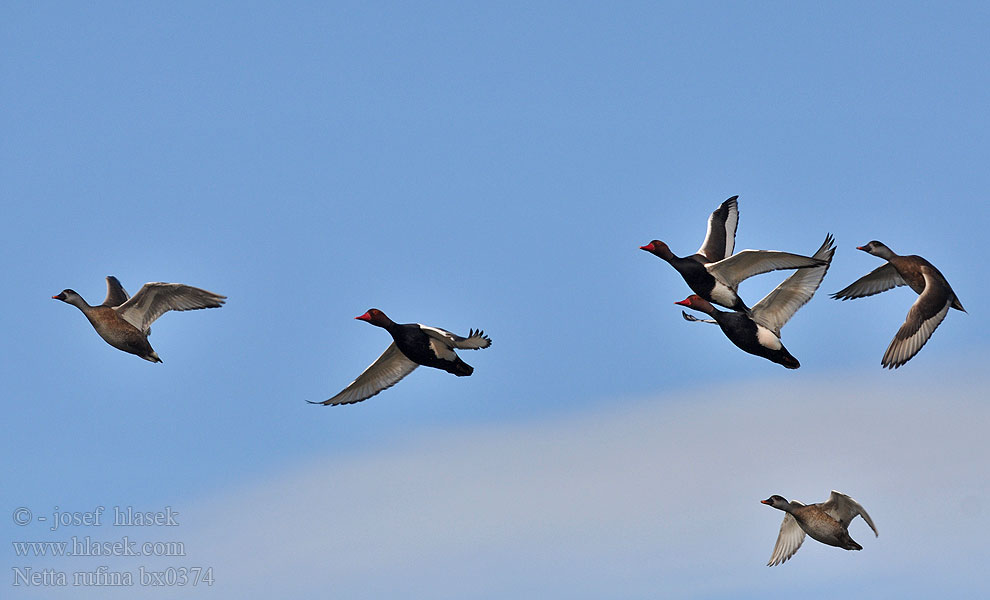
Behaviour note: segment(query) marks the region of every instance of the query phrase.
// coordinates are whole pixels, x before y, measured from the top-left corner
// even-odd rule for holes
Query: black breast
[[[680,274],[691,289],[698,295],[707,300],[711,301],[711,294],[715,286],[716,282],[715,278],[709,273],[703,264],[691,258],[677,258],[671,263]]]

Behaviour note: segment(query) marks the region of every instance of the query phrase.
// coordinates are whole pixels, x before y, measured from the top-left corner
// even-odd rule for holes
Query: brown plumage
[[[163,362],[149,343],[150,325],[160,316],[170,310],[188,310],[219,307],[224,304],[226,297],[218,294],[183,284],[155,282],[147,283],[131,298],[114,276],[107,276],[107,296],[102,305],[91,306],[74,290],[66,289],[52,298],[71,304],[80,309],[100,336],[109,344],[118,349],[138,356],[151,362]]]
[[[863,507],[849,496],[833,490],[828,500],[821,503],[806,505],[796,501],[788,501],[780,495],[774,495],[760,502],[786,512],[779,533],[768,567],[784,563],[795,554],[802,544],[805,534],[822,543],[848,550],[862,550],[862,546],[853,540],[848,532],[849,523],[857,516],[861,516],[878,537],[877,530],[872,520]]]
[[[900,286],[907,285],[919,295],[909,310],[906,319],[887,348],[882,360],[882,367],[896,369],[904,364],[919,352],[945,317],[950,308],[966,312],[948,282],[938,269],[923,257],[912,255],[897,255],[881,242],[874,240],[858,249],[887,260],[886,264],[874,270],[833,295],[835,299],[846,300],[870,296]]]

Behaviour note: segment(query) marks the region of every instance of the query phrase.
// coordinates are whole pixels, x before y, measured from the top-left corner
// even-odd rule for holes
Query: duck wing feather
[[[819,505],[823,511],[838,522],[843,528],[847,529],[851,521],[857,516],[861,516],[866,522],[878,537],[877,529],[871,518],[862,506],[849,496],[838,491],[832,490],[829,499]]]
[[[882,359],[882,366],[894,369],[904,364],[920,351],[930,338],[934,331],[944,319],[953,303],[954,296],[948,288],[937,284],[934,278],[927,270],[924,274],[925,282],[925,289],[918,297],[909,310],[906,319],[891,342]]]
[[[773,551],[767,566],[775,566],[787,561],[796,553],[804,541],[805,533],[796,520],[790,513],[785,513]]]
[[[781,329],[799,309],[811,299],[818,289],[829,267],[835,251],[834,239],[829,233],[821,246],[812,257],[825,262],[820,266],[798,269],[756,304],[752,308],[752,318],[779,337]]]
[[[702,245],[696,254],[706,257],[706,262],[716,262],[724,259],[733,253],[738,220],[737,196],[733,196],[722,203],[716,210],[712,212],[708,220],[706,236]]]
[[[854,299],[873,295],[907,284],[892,264],[888,262],[860,278],[845,288],[831,295],[832,298],[842,300]]]
[[[824,262],[814,258],[786,252],[762,250],[745,250],[717,262],[705,265],[709,272],[715,277],[731,287],[735,287],[742,281],[752,276],[776,270],[802,268],[819,266]]]
[[[209,291],[178,283],[148,282],[135,295],[115,309],[122,318],[143,332],[147,332],[151,323],[168,311],[174,310],[179,311],[221,307],[227,297]]]
[[[352,382],[334,397],[322,402],[315,402],[307,401],[312,404],[339,405],[356,403],[367,399],[394,385],[417,368],[418,364],[407,358],[397,347],[393,341],[386,349],[383,354]]]

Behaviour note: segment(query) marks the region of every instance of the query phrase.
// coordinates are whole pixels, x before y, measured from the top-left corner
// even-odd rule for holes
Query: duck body
[[[920,295],[926,290],[927,285],[925,275],[929,275],[936,285],[944,289],[946,294],[951,297],[950,307],[959,311],[966,312],[943,274],[931,263],[926,259],[917,255],[908,255],[904,256],[894,256],[888,261],[914,292]]]
[[[86,317],[100,337],[113,347],[154,363],[163,362],[148,340],[151,323],[164,313],[171,310],[188,310],[220,307],[227,297],[183,284],[155,282],[147,283],[131,298],[115,277],[109,275],[106,279],[108,292],[102,305],[90,306],[75,290],[67,289],[52,297],[77,307]]]
[[[718,310],[710,302],[696,294],[676,303],[707,314],[713,318],[712,322],[718,325],[729,340],[743,351],[766,359],[790,369],[800,368],[800,363],[784,346],[781,341],[780,330],[799,308],[808,302],[817,290],[829,267],[835,250],[833,236],[827,235],[823,243],[812,258],[820,262],[819,266],[800,269],[791,275],[747,312],[727,312]],[[687,321],[700,321],[686,313],[682,313]]]
[[[788,501],[780,495],[774,495],[760,502],[786,512],[768,567],[784,563],[795,554],[803,542],[805,534],[822,543],[848,550],[863,550],[862,546],[850,537],[848,530],[850,522],[857,516],[861,516],[878,537],[877,530],[872,520],[863,507],[849,496],[833,490],[828,500],[821,503],[806,505],[796,501]]]
[[[640,248],[664,260],[674,267],[695,294],[708,301],[733,310],[749,313],[750,309],[738,295],[738,285],[744,280],[755,275],[781,269],[796,269],[820,266],[822,262],[813,258],[785,252],[761,250],[744,250],[733,255],[738,218],[737,196],[732,196],[710,215],[705,239],[702,245],[695,254],[685,257],[677,257],[664,241],[654,240]]]
[[[759,324],[745,313],[721,311],[698,295],[693,295],[675,304],[686,306],[710,315],[728,339],[736,346],[743,351],[766,359],[790,369],[800,368],[800,362],[790,354],[777,335],[764,326]],[[692,319],[685,314],[685,318]]]
[[[947,314],[950,308],[966,312],[955,293],[941,272],[925,258],[915,255],[898,255],[881,242],[874,240],[856,249],[884,258],[887,262],[831,296],[842,301],[875,295],[898,286],[908,286],[919,296],[909,309],[905,320],[886,350],[881,363],[883,367],[893,369],[900,367],[916,355],[926,343]]]
[[[110,345],[122,351],[136,355],[145,360],[152,362],[163,362],[151,345],[146,335],[122,318],[110,307],[101,305],[97,306],[90,306],[83,301],[82,306],[73,302],[69,302],[80,308],[100,337]],[[75,296],[81,300],[81,296]]]
[[[475,370],[456,354],[455,349],[481,349],[491,346],[491,340],[481,331],[470,330],[468,337],[462,337],[445,330],[416,323],[402,324],[395,323],[380,310],[374,308],[355,318],[385,329],[391,336],[393,341],[378,359],[341,392],[326,401],[318,402],[307,401],[313,404],[334,405],[351,404],[365,400],[392,386],[420,366],[433,367],[458,376],[470,376]]]
[[[435,329],[417,323],[403,324],[391,323],[381,326],[391,334],[396,346],[404,356],[421,366],[426,366],[440,369],[457,376],[470,376],[474,371],[473,367],[466,363],[456,354],[438,351],[436,338],[426,332]]]
[[[852,539],[848,531],[840,525],[838,521],[827,514],[818,504],[796,507],[790,513],[795,519],[803,531],[815,540],[830,546],[837,547],[847,550],[861,551],[863,547]]]
[[[696,254],[689,257],[678,257],[667,251],[653,252],[654,249],[667,248],[666,244],[655,240],[642,248],[666,260],[681,276],[690,289],[700,297],[719,305],[737,311],[748,312],[749,309],[738,295],[736,287],[730,283],[718,280],[707,267],[701,255]]]

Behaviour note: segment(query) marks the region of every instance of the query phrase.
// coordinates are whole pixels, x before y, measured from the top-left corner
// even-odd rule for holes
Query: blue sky
[[[188,554],[180,559],[107,558],[102,564],[133,573],[143,564],[216,566],[216,584],[179,590],[184,595],[221,598],[269,597],[278,589],[297,597],[656,597],[660,591],[706,598],[928,596],[954,586],[955,597],[979,597],[978,536],[990,526],[986,446],[987,272],[979,250],[987,225],[990,8],[980,4],[497,3],[235,3],[163,5],[8,3],[0,11],[0,167],[6,201],[0,243],[8,290],[3,296],[4,507],[43,514],[117,506],[181,512],[178,529],[129,532],[143,540],[184,540]],[[803,365],[795,372],[736,350],[716,328],[685,323],[674,305],[690,292],[671,267],[637,248],[657,237],[682,256],[698,249],[710,210],[736,193],[741,197],[737,247],[812,253],[830,231],[839,248],[819,294],[783,328],[783,342]],[[352,319],[369,308],[462,333],[481,327],[495,340],[492,349],[462,354],[477,370],[467,379],[423,368],[367,403],[337,408],[306,405],[337,393],[390,342],[386,332]],[[895,373],[880,369],[880,358],[915,297],[907,288],[842,304],[826,297],[882,263],[854,248],[874,239],[937,264],[970,313],[951,312],[919,355]],[[146,281],[184,282],[229,296],[222,309],[168,314],[155,323],[151,341],[165,364],[150,364],[105,345],[75,308],[48,299],[68,286],[98,304],[111,273],[133,294]],[[780,515],[757,502],[774,493],[814,503],[835,487],[866,505],[881,536],[855,521],[850,532],[865,550],[853,554],[808,541],[790,563],[766,569]],[[12,566],[75,571],[97,565],[87,558],[18,558],[8,543],[3,551],[4,597],[136,597],[156,590],[12,586]],[[118,539],[127,532],[108,526],[51,532],[37,522],[21,527],[3,518],[4,540]],[[783,278],[772,273],[746,281],[739,292],[751,305]]]

